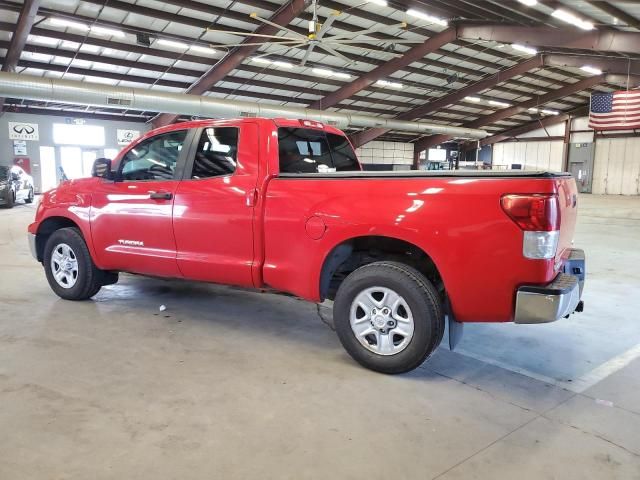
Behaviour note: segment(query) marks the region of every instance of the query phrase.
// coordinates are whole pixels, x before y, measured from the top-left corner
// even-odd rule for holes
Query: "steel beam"
[[[405,120],[419,118],[429,113],[442,108],[459,101],[467,96],[475,94],[492,87],[513,77],[521,75],[533,69],[543,67],[543,56],[536,56],[536,57],[499,72],[484,80],[480,81],[408,111],[399,115],[397,118]],[[386,130],[377,128],[364,131],[351,137],[352,143],[357,147],[368,142],[387,132]]]
[[[488,125],[522,112],[530,108],[535,108],[558,99],[575,93],[579,91],[586,90],[607,81],[607,74],[603,74],[583,79],[570,85],[544,95],[535,97],[527,101],[520,104],[499,110],[489,115],[484,116],[474,121],[464,124],[465,127],[472,128],[478,128],[482,126]],[[434,135],[422,139],[416,143],[416,147],[417,151],[421,151],[444,142],[453,137],[446,135]]]
[[[367,88],[379,80],[389,76],[416,61],[422,60],[424,56],[437,50],[445,44],[450,43],[456,39],[456,32],[455,28],[448,28],[425,41],[424,43],[416,45],[407,51],[402,55],[382,64],[321,99],[311,104],[309,108],[318,109],[325,109],[333,106]]]
[[[197,95],[201,95],[221,80],[242,63],[247,57],[251,55],[259,49],[259,45],[245,45],[247,46],[238,47],[233,50],[219,62],[213,66],[196,81],[191,87],[187,89],[186,93]],[[306,4],[306,0],[291,0],[270,18],[270,22],[280,25],[286,26],[300,14],[304,11]],[[178,116],[174,114],[162,114],[155,118],[153,124],[157,127],[169,124],[176,120]],[[256,29],[253,33],[264,35],[275,35],[278,31],[277,27],[265,24]],[[242,43],[253,43],[257,37],[249,36]]]
[[[640,30],[640,19],[637,18],[606,1],[586,0],[591,5],[606,13],[619,20],[628,26],[636,29]]]
[[[581,32],[574,28],[528,27],[507,26],[498,24],[490,25],[468,25],[463,24],[458,27],[458,37],[460,38],[509,43],[516,42],[541,47],[547,47],[588,50],[602,52],[623,52],[637,54],[640,43],[640,33],[611,30],[596,30]]]
[[[551,116],[528,123],[500,133],[486,138],[480,141],[481,146],[489,145],[513,138],[528,132],[558,124],[565,122],[570,118],[573,118],[586,115],[588,112],[588,107],[584,106],[567,113],[555,116]]]

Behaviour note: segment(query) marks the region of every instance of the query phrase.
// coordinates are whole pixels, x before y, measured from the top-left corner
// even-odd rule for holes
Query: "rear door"
[[[97,257],[102,268],[127,271],[157,276],[180,277],[176,259],[176,245],[172,225],[172,213],[174,198],[187,154],[186,146],[191,137],[190,131],[185,129],[159,133],[133,146],[123,157],[119,164],[115,181],[100,182],[92,194],[91,229]]]
[[[259,139],[258,123],[242,122],[241,127],[233,123],[222,123],[196,130],[191,154],[184,172],[184,177],[178,186],[175,195],[173,222],[178,255],[178,266],[185,277],[197,280],[243,286],[253,286],[251,267],[254,260],[253,229],[254,208],[257,197],[256,188],[259,165],[258,151]]]

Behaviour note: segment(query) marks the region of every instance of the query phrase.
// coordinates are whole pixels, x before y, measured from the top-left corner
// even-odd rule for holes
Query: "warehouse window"
[[[200,179],[230,174],[234,172],[236,168],[236,162],[238,139],[238,128],[234,127],[213,127],[204,129],[201,135],[195,156],[191,179]]]
[[[287,127],[278,129],[280,173],[325,173],[339,171],[356,171],[360,170],[354,151],[345,136],[329,133],[319,130]]]
[[[62,145],[91,146],[97,147],[104,146],[105,142],[105,130],[103,126],[89,125],[82,125],[58,123],[53,124],[53,139],[55,144]]]

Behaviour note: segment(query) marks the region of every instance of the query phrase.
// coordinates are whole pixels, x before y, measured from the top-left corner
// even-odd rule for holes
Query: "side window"
[[[337,171],[358,171],[360,169],[354,150],[346,137],[337,134],[327,133],[327,137],[332,153],[334,166]]]
[[[175,167],[187,134],[187,130],[179,130],[158,135],[145,140],[130,150],[123,158],[120,167],[120,177],[124,181],[174,180]]]
[[[194,160],[191,179],[200,179],[231,174],[235,171],[236,167],[238,143],[238,128],[234,127],[210,127],[204,129],[200,137]]]
[[[346,137],[313,129],[295,128],[278,128],[280,173],[325,173],[339,171],[359,171],[360,167],[354,151]]]

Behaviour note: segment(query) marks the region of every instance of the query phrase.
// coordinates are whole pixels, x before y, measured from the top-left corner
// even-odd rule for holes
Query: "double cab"
[[[581,294],[585,276],[583,251],[572,247],[577,211],[577,185],[569,174],[542,172],[446,171],[369,172],[363,170],[347,137],[336,128],[309,120],[246,118],[235,120],[203,120],[176,124],[151,131],[129,145],[114,160],[97,159],[92,178],[67,181],[44,195],[28,232],[33,255],[43,265],[50,286],[57,295],[67,300],[84,300],[96,295],[102,286],[116,283],[119,271],[285,292],[316,303],[332,299],[335,327],[342,345],[357,362],[379,372],[398,373],[416,368],[437,348],[443,337],[446,319],[450,326],[450,343],[465,322],[541,323],[554,321],[582,309]]]

